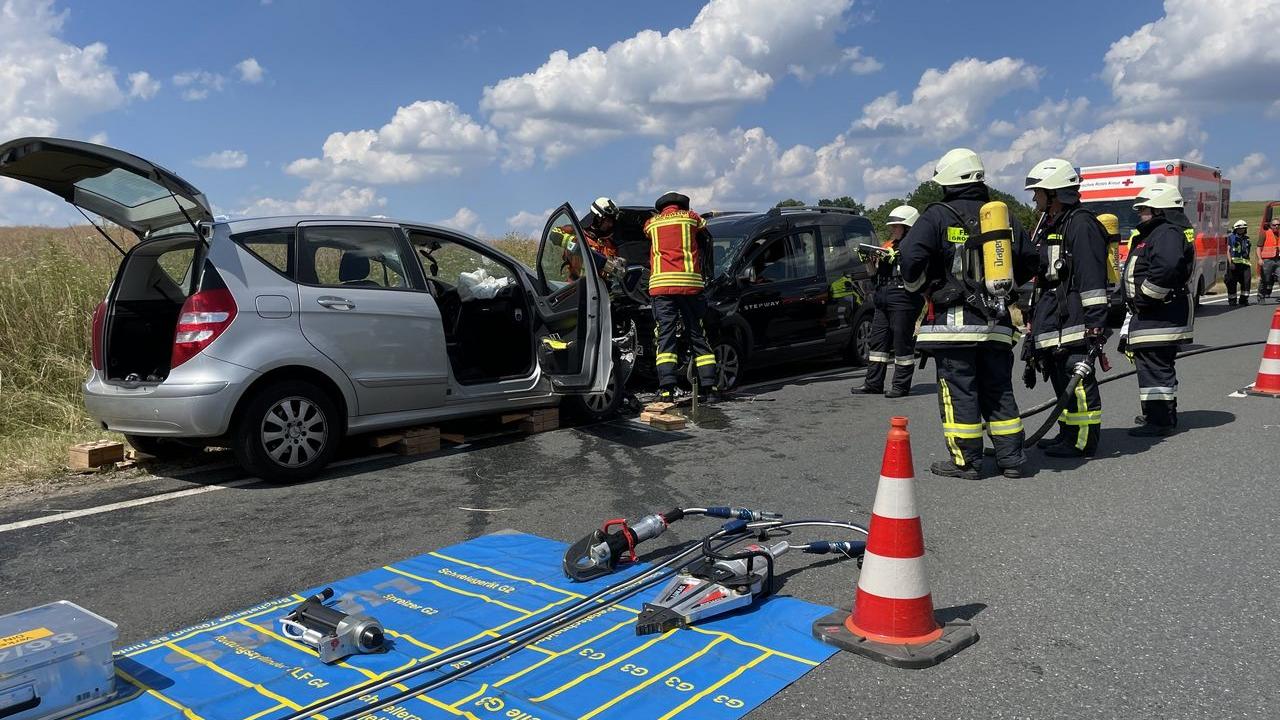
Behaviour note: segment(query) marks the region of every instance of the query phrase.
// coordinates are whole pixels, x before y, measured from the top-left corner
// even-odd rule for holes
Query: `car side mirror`
[[[748,266],[739,272],[737,279],[742,284],[753,284],[757,281],[758,277],[754,266]]]

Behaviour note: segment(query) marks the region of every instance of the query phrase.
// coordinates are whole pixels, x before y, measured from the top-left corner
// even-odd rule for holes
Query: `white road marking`
[[[76,510],[0,525],[0,533],[14,531],[67,520],[162,502],[223,490],[234,488],[261,482],[258,478],[248,478],[219,485],[212,485],[199,487],[88,508]]]
[[[171,501],[217,491],[242,487],[264,482],[258,478],[250,477],[219,484],[204,486],[166,493],[76,510],[68,511],[0,525],[0,533],[14,531],[42,525],[162,502]],[[328,468],[335,468],[362,463],[382,458],[392,457],[392,453],[380,453],[374,455],[347,459],[329,464]]]

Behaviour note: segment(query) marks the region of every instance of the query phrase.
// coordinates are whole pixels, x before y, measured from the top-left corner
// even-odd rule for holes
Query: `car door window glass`
[[[815,227],[795,232],[789,239],[788,245],[789,265],[792,279],[804,279],[817,277],[817,265],[818,231]]]
[[[410,232],[410,239],[428,281],[435,293],[457,290],[461,300],[494,298],[504,287],[516,283],[514,272],[509,266],[481,252],[446,238],[417,232]]]
[[[753,265],[757,282],[776,282],[814,277],[816,273],[817,233],[813,230],[806,230],[787,237],[773,240],[754,258]]]
[[[541,275],[547,283],[549,290],[553,291],[564,287],[580,278],[584,261],[584,245],[575,228],[571,217],[565,212],[560,212],[552,222],[550,233],[547,239],[548,245],[539,257]]]
[[[328,287],[353,287],[395,289],[407,289],[404,259],[401,252],[398,231],[391,228],[375,227],[308,227],[303,229],[300,244],[300,282]]]

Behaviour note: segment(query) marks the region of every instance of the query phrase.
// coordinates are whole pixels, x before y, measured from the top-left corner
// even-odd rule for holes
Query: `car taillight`
[[[208,346],[231,324],[237,313],[237,308],[231,293],[227,289],[202,290],[188,297],[181,310],[176,329],[171,359],[171,369],[178,367]]]
[[[107,303],[104,299],[96,308],[92,316],[91,333],[92,363],[94,369],[103,370],[103,333],[107,308]]]

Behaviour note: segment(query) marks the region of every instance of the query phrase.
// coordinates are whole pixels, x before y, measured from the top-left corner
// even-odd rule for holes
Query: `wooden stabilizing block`
[[[78,444],[69,448],[69,467],[74,470],[92,470],[124,460],[124,447],[123,443],[106,440]]]

